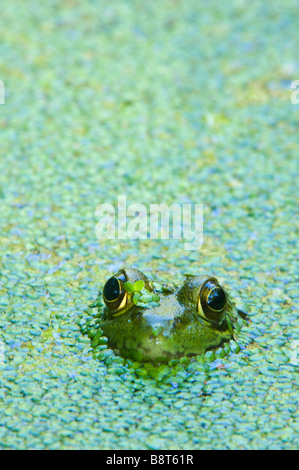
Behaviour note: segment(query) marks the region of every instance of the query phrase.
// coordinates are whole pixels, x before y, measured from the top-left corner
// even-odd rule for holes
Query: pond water
[[[193,0],[187,2],[161,1],[158,5],[116,0],[106,6],[94,1],[79,4],[12,0],[1,7],[0,79],[5,86],[5,103],[0,105],[1,148],[0,171],[1,226],[0,329],[0,448],[19,449],[294,449],[298,444],[298,375],[299,353],[298,314],[298,142],[299,104],[291,103],[291,82],[298,79],[299,21],[297,3],[290,0],[267,5],[257,2],[232,1],[229,5],[213,1],[209,5]],[[242,329],[254,342],[240,341],[240,350],[219,351],[152,372],[137,362],[126,363],[104,344],[96,356],[90,338],[82,332],[82,326],[92,319],[88,306],[96,299],[107,278],[123,266],[133,266],[160,282],[182,282],[185,273],[208,273],[220,278],[240,308],[249,314],[251,322]],[[96,235],[96,208],[105,202],[117,208],[118,196],[126,196],[127,204],[194,204],[203,204],[203,245],[199,249],[185,250],[185,239],[99,239]]]

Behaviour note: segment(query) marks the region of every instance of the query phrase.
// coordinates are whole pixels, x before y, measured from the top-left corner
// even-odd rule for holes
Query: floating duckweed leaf
[[[136,282],[135,280],[134,287],[134,291],[137,292],[141,291],[144,288],[145,284],[143,280],[137,280]]]
[[[240,347],[236,341],[232,340],[231,339],[229,343],[231,351],[231,352],[236,353],[240,352]]]
[[[153,298],[152,294],[150,293],[145,293],[140,296],[140,301],[145,303],[149,303],[152,302]]]
[[[140,291],[134,292],[133,299],[132,299],[134,304],[145,308],[152,308],[158,306],[159,304],[160,299],[159,295],[153,292],[148,291],[145,287]]]
[[[204,361],[211,362],[215,360],[215,352],[214,350],[210,350],[208,351],[204,354],[204,358],[206,360]]]
[[[158,294],[154,293],[152,293],[152,298],[153,302],[158,303],[160,302],[160,296]]]
[[[135,305],[138,305],[139,299],[141,296],[142,295],[138,292],[137,292],[135,293],[134,294],[132,300]]]
[[[149,304],[151,308],[154,308],[159,306],[160,304],[160,302],[158,301],[153,301]]]
[[[89,308],[93,308],[102,306],[103,304],[103,303],[100,296],[97,299],[89,305]]]
[[[134,283],[130,282],[131,281],[127,281],[125,282],[124,282],[123,286],[126,291],[126,292],[131,293],[135,292],[135,290]]]

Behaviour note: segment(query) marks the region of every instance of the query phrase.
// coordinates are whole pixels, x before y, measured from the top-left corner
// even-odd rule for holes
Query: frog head
[[[208,350],[219,347],[224,342],[234,338],[235,330],[239,317],[245,318],[246,314],[236,308],[225,290],[214,276],[206,275],[187,275],[182,287],[176,287],[158,284],[151,281],[140,271],[132,268],[119,270],[120,271],[108,279],[103,289],[103,298],[105,305],[100,325],[112,348],[122,355],[129,357],[137,357],[142,360],[159,361],[167,361],[172,357],[191,356],[204,353]]]

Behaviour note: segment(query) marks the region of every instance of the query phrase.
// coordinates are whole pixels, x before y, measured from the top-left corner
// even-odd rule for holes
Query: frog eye
[[[203,313],[206,319],[212,322],[218,322],[222,317],[227,305],[227,295],[224,289],[220,286],[216,280],[209,279],[201,288],[198,303],[198,309],[199,313]]]
[[[103,290],[103,298],[107,308],[110,310],[115,312],[121,310],[126,306],[128,297],[127,293],[123,287],[123,282],[127,281],[122,273],[120,276],[114,276],[109,279],[106,283]]]

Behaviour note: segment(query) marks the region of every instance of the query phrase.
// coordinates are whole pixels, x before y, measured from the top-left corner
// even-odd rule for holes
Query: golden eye
[[[225,290],[220,286],[216,280],[209,279],[201,288],[198,303],[198,311],[203,313],[206,318],[207,319],[212,322],[218,322],[222,317],[227,305],[227,296]]]
[[[128,298],[128,294],[123,288],[123,282],[125,282],[125,277],[123,274],[118,277],[114,276],[109,279],[106,283],[103,290],[103,298],[107,308],[114,312],[122,310],[126,306]]]

